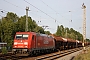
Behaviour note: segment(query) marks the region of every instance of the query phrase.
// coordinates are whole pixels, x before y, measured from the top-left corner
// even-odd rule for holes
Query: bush
[[[2,54],[7,54],[7,48],[6,47],[3,47],[1,48]]]

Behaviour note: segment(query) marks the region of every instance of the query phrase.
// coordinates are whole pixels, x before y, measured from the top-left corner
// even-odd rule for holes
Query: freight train
[[[51,35],[41,34],[33,32],[17,32],[15,36],[13,46],[13,50],[12,50],[14,54],[19,54],[17,53],[22,54],[26,54],[30,55],[44,52],[48,52],[56,50],[71,49],[72,48],[81,47],[82,46],[82,42],[77,40],[68,39],[57,36]],[[85,45],[89,45],[90,43],[85,43]]]

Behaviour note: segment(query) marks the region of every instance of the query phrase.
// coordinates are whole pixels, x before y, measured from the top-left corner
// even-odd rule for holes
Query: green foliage
[[[90,42],[90,39],[86,39],[86,41]]]
[[[57,28],[56,36],[57,35],[58,36],[62,36],[61,33],[61,29],[59,25]]]
[[[6,47],[2,47],[1,51],[2,49],[2,54],[7,54],[7,50]]]
[[[76,31],[72,28],[70,28],[70,29],[66,27],[64,28],[62,24],[61,26],[59,26],[57,27],[57,31],[55,35],[58,36],[60,36],[66,38],[70,38],[74,40],[78,40],[82,41],[83,39],[83,35],[79,32]]]
[[[45,31],[45,34],[50,35],[51,34],[50,31]]]
[[[45,34],[43,33],[45,33],[43,28],[38,26],[36,26],[36,29],[35,27],[34,32],[41,33]]]
[[[6,18],[9,18],[7,19],[14,21],[12,22],[17,22],[18,18],[19,18],[15,13],[9,12],[8,12],[6,16]]]

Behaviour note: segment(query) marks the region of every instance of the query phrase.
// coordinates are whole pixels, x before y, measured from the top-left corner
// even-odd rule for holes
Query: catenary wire
[[[5,0],[2,0],[18,8],[23,9],[23,8],[11,3]]]
[[[49,15],[38,8],[27,1],[25,0],[24,1],[32,6],[46,15],[56,21],[60,23],[59,21],[58,21],[54,18]]]

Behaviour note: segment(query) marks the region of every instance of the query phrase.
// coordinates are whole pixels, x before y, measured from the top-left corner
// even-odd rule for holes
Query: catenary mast
[[[29,7],[26,7],[26,26],[25,30],[27,33],[28,29],[28,15]]]
[[[82,44],[84,48],[84,43],[86,40],[86,7],[83,2],[82,6],[83,12],[83,44]]]

